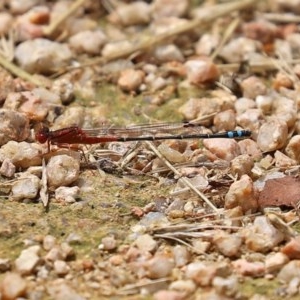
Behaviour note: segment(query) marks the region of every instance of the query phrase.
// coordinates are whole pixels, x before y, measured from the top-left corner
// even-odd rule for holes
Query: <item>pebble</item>
[[[229,110],[227,110],[217,113],[214,118],[213,122],[215,127],[216,127],[216,131],[220,132],[234,130],[236,126],[236,119],[235,112],[231,109]]]
[[[0,174],[5,177],[10,178],[14,177],[16,169],[16,166],[12,163],[11,159],[5,157],[1,165],[0,170]],[[1,153],[0,155],[1,157]]]
[[[118,80],[118,85],[121,89],[122,90],[126,92],[133,92],[138,90],[144,79],[145,75],[143,71],[139,70],[129,69],[125,69],[127,70],[122,71]]]
[[[166,277],[170,276],[175,265],[174,260],[171,258],[167,256],[159,254],[157,254],[152,258],[147,261],[145,266],[147,271],[147,276],[151,279],[157,279]]]
[[[239,38],[234,39],[226,44],[221,50],[219,54],[219,56],[226,60],[229,63],[238,63],[244,61],[245,61],[250,58],[251,54],[255,53],[259,47],[260,43],[254,40],[247,38],[243,37],[239,37]]]
[[[0,109],[0,117],[1,121],[0,126],[0,146],[1,146],[12,140],[20,142],[28,138],[30,134],[29,119],[21,113],[10,110],[4,109]]]
[[[264,95],[267,93],[267,88],[265,84],[261,79],[256,76],[250,76],[242,81],[240,85],[242,89],[243,95],[243,97],[254,100],[257,96]]]
[[[264,275],[265,271],[265,267],[263,262],[258,262],[260,261],[254,262],[250,262],[245,259],[239,259],[237,260],[232,262],[232,265],[235,271],[240,274],[244,276],[258,277],[262,277]]]
[[[280,271],[284,265],[288,263],[289,259],[285,254],[280,252],[275,252],[277,253],[270,253],[270,254],[266,256],[265,262],[266,272],[270,274],[272,274],[276,273]]]
[[[188,264],[191,259],[191,254],[188,250],[186,246],[179,245],[175,245],[173,249],[173,253],[175,264],[175,266],[180,268],[181,267],[186,266],[184,265]]]
[[[56,245],[51,248],[44,257],[44,260],[47,262],[53,262],[57,260],[63,260],[64,258],[64,256],[60,247],[61,246]]]
[[[172,290],[183,292],[186,295],[192,294],[196,289],[196,285],[193,280],[186,279],[184,280],[178,280],[174,281],[170,284],[169,289]]]
[[[238,294],[239,290],[239,282],[237,276],[230,276],[226,278],[222,278],[222,277],[217,276],[213,278],[212,284],[218,294],[224,296],[235,298],[234,296]]]
[[[239,155],[240,155],[240,149],[238,144],[235,140],[231,139],[223,139],[219,138],[221,139],[207,139],[203,140],[203,144],[208,150],[219,158],[228,161],[230,161]]]
[[[215,64],[208,60],[202,60],[198,59],[200,60],[188,60],[184,65],[186,69],[187,77],[188,81],[192,84],[199,85],[206,83],[213,82],[217,80],[219,76],[219,72],[217,67]]]
[[[242,154],[235,158],[231,161],[231,169],[234,174],[238,175],[239,179],[243,174],[251,175],[251,171],[254,165],[254,159],[248,154]]]
[[[13,23],[13,19],[12,15],[6,12],[0,12],[0,36],[4,36],[8,34],[11,27]]]
[[[51,91],[56,95],[58,96],[62,103],[63,104],[68,104],[72,102],[75,98],[74,88],[74,84],[71,79],[61,76],[61,77],[53,81],[53,83],[51,87]]]
[[[242,97],[236,100],[234,104],[235,112],[236,110],[237,115],[240,115],[245,112],[249,109],[253,109],[256,108],[256,102],[254,100]],[[262,95],[261,97],[263,97]]]
[[[101,243],[99,246],[100,250],[101,249],[110,251],[116,249],[117,245],[117,243],[116,239],[112,236],[109,236],[102,238]]]
[[[67,155],[56,155],[58,156],[51,157],[48,163],[46,168],[48,183],[49,187],[67,186],[74,182],[78,179],[79,175],[80,165],[79,161]]]
[[[245,139],[238,142],[241,151],[241,155],[245,155],[244,154],[251,156],[253,160],[258,160],[262,158],[262,153],[258,146],[257,147],[257,143],[251,139]],[[239,160],[238,156],[237,159]]]
[[[15,54],[15,58],[19,66],[26,71],[30,73],[50,74],[60,69],[69,65],[72,57],[72,53],[67,45],[41,38],[36,38],[37,39],[24,41],[16,47]]]
[[[253,183],[251,179],[248,175],[243,175],[240,179],[240,180],[234,182],[230,187],[230,188],[225,197],[225,208],[227,209],[231,209],[235,207],[240,206],[242,209],[244,213],[249,212],[254,212],[257,210],[258,206],[257,200],[255,194]]]
[[[58,276],[64,276],[69,273],[70,269],[70,268],[66,262],[62,260],[56,260],[53,265],[54,271]]]
[[[242,237],[238,234],[231,234],[224,231],[217,231],[214,235],[213,239],[213,243],[221,254],[227,257],[236,257],[240,255],[240,252],[243,241]]]
[[[268,121],[261,126],[258,132],[257,139],[257,143],[260,149],[264,152],[268,152],[280,149],[282,147],[286,144],[287,139],[288,135],[288,128],[286,123],[277,119],[273,119],[273,120]]]
[[[197,261],[191,263],[186,266],[186,276],[188,279],[192,279],[195,283],[201,286],[210,286],[212,283],[214,277],[217,276],[225,277],[231,274],[231,269],[227,262],[203,262]]]
[[[200,38],[196,44],[195,47],[195,53],[200,56],[209,56],[214,50],[218,46],[220,39],[221,38],[217,35],[216,34],[204,33]]]
[[[4,69],[1,66],[0,68],[0,79],[1,83],[0,98],[0,104],[2,105],[9,94],[14,92],[15,90],[15,84],[14,79],[9,72]],[[1,12],[0,14],[0,20],[1,18]],[[1,30],[1,28],[0,27],[0,32]],[[0,21],[1,22],[1,19]],[[1,26],[1,24],[0,25]]]
[[[7,97],[3,106],[3,108],[14,110],[24,114],[31,120],[36,121],[43,121],[48,113],[48,106],[40,97],[36,95],[32,92],[26,92],[16,93],[10,93]]]
[[[254,219],[253,225],[246,227],[244,233],[245,243],[248,249],[252,251],[265,253],[271,250],[284,240],[285,237],[283,233],[278,230],[271,224],[266,216],[259,216]]]
[[[17,180],[13,182],[11,189],[11,198],[15,201],[20,201],[26,199],[35,199],[37,196],[39,191],[40,185],[40,178],[32,174],[26,173],[22,173],[22,174]]]
[[[184,62],[184,57],[181,51],[176,45],[172,44],[167,44],[169,45],[165,45],[157,46],[154,51],[154,56],[158,61],[162,63],[174,61],[180,62]]]
[[[289,259],[300,259],[300,236],[295,236],[297,237],[293,238],[286,244],[281,248],[281,252],[286,255]]]
[[[1,294],[3,300],[12,300],[19,299],[26,296],[27,289],[27,285],[26,280],[21,277],[18,273],[14,273],[10,272],[6,273],[2,281],[1,288]]]
[[[182,17],[185,15],[188,10],[190,4],[188,0],[174,0],[171,2],[168,0],[154,0],[151,5],[153,18],[157,19],[167,17]]]
[[[175,291],[163,290],[161,290],[154,293],[153,298],[155,300],[182,300],[186,299],[185,294],[181,292]]]
[[[15,14],[22,14],[26,12],[33,7],[39,3],[39,0],[31,0],[23,1],[15,0],[11,0],[9,4],[10,4],[10,11]]]
[[[8,259],[0,258],[0,271],[1,273],[9,271],[11,268],[11,261]]]
[[[135,242],[135,243],[137,247],[142,253],[149,252],[154,252],[154,251],[157,247],[157,242],[153,239],[151,235],[147,234],[143,234],[143,235],[138,236]]]
[[[23,250],[22,251],[20,255],[15,261],[15,265],[16,269],[20,274],[27,275],[31,275],[35,270],[38,265],[41,261],[39,254],[41,248],[39,245],[35,245]]]
[[[259,129],[264,119],[264,117],[262,114],[261,110],[257,109],[248,109],[243,113],[239,115],[237,115],[237,122],[241,127],[246,128],[252,131],[252,135],[256,136],[256,133]]]
[[[109,16],[108,19],[112,22],[121,25],[125,26],[140,25],[149,23],[151,19],[151,6],[145,2],[141,1],[136,1],[129,4],[125,4],[117,6]]]
[[[287,283],[291,282],[295,277],[299,279],[300,277],[300,260],[292,260],[282,267],[277,276],[277,279]]]
[[[102,30],[98,29],[99,30],[93,30],[95,31],[89,30],[81,31],[69,38],[70,47],[74,49],[77,53],[85,53],[93,55],[99,55],[103,47],[107,40],[106,36]]]
[[[41,146],[35,143],[19,142],[14,141],[10,141],[2,146],[0,150],[0,161],[4,161],[5,159],[9,159],[12,164],[19,168],[25,169],[32,166],[37,166],[41,165],[42,160],[41,153]]]
[[[55,197],[56,201],[61,202],[66,204],[75,203],[80,191],[80,188],[77,186],[70,187],[60,186],[62,187],[58,187],[55,191]]]
[[[53,281],[47,285],[47,291],[50,295],[51,300],[52,299],[61,300],[86,300],[87,298],[83,296],[82,296],[75,291],[64,281],[58,280],[60,281]]]
[[[46,235],[43,239],[43,249],[47,251],[48,251],[53,248],[56,244],[56,238],[54,236],[50,235]]]
[[[287,168],[298,165],[297,164],[297,161],[293,159],[292,159],[280,151],[277,150],[274,154],[275,166],[281,168]]]
[[[292,159],[296,161],[298,164],[300,161],[300,135],[294,135],[289,141],[285,149],[286,154]]]

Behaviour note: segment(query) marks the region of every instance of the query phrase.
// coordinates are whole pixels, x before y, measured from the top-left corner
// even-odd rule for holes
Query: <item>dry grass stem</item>
[[[174,174],[181,178],[183,184],[190,188],[193,192],[197,194],[210,208],[218,214],[219,212],[217,208],[210,202],[208,198],[193,185],[188,178],[182,176],[179,171],[175,168],[173,166],[158,150],[154,145],[152,142],[146,141],[146,143],[151,149],[163,162]]]

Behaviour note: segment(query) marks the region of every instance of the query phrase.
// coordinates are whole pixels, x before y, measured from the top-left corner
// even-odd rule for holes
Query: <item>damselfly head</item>
[[[41,127],[36,131],[35,136],[35,137],[38,142],[43,144],[44,143],[49,139],[49,133],[50,131],[48,127],[43,126]]]

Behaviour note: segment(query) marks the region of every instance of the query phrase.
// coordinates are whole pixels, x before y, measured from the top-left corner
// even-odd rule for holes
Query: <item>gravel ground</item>
[[[0,196],[0,299],[152,299],[156,300],[207,299],[298,299],[300,292],[300,255],[299,216],[300,188],[299,173],[300,151],[299,91],[300,87],[300,0],[252,1],[195,1],[181,0],[127,1],[106,0],[48,1],[44,0],[4,1],[0,3]],[[190,139],[133,141],[127,139],[141,135],[152,137],[192,135]],[[216,138],[194,139],[194,135],[204,134],[208,136],[223,131],[235,131],[239,138]]]

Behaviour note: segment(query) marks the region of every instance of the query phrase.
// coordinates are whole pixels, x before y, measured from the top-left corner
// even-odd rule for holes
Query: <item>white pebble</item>
[[[43,246],[44,250],[48,251],[53,248],[56,244],[56,238],[54,236],[50,235],[46,235],[43,240]]]
[[[60,202],[67,203],[72,203],[76,202],[76,198],[78,197],[80,189],[78,186],[68,187],[67,187],[61,186],[63,187],[58,187],[55,191],[55,199]]]
[[[124,91],[129,92],[133,92],[137,90],[142,83],[144,79],[145,75],[143,71],[139,70],[129,69],[122,71],[118,80],[118,86]]]
[[[135,242],[135,243],[139,250],[143,253],[148,252],[152,252],[156,249],[157,245],[157,242],[153,239],[151,235],[147,234],[145,234],[138,236],[138,237]]]
[[[285,150],[288,156],[292,159],[298,162],[299,164],[300,160],[300,135],[295,135],[289,140],[288,145],[287,145]]]
[[[16,270],[20,273],[25,275],[29,275],[33,273],[35,270],[40,261],[39,253],[40,251],[40,246],[36,245],[35,245],[23,250],[22,251],[19,257],[15,260],[15,264]]]
[[[56,274],[60,276],[63,276],[69,273],[70,269],[70,268],[66,262],[62,260],[57,260],[55,261],[54,262],[53,267]]]
[[[2,286],[1,298],[4,299],[8,300],[19,299],[22,297],[26,297],[27,285],[26,280],[21,277],[18,273],[6,273],[2,281],[1,287]]]
[[[288,128],[286,123],[277,119],[273,119],[265,123],[260,127],[257,138],[257,143],[260,149],[264,152],[268,152],[273,151],[279,149],[283,147],[287,140],[288,134]]]
[[[79,176],[80,165],[79,161],[67,155],[58,155],[51,158],[47,165],[47,171],[48,185],[51,187],[67,186],[77,180]]]
[[[13,200],[18,201],[25,199],[33,199],[37,197],[40,186],[40,180],[37,176],[27,173],[23,173],[22,176],[17,179],[13,184],[11,190],[11,196]]]

